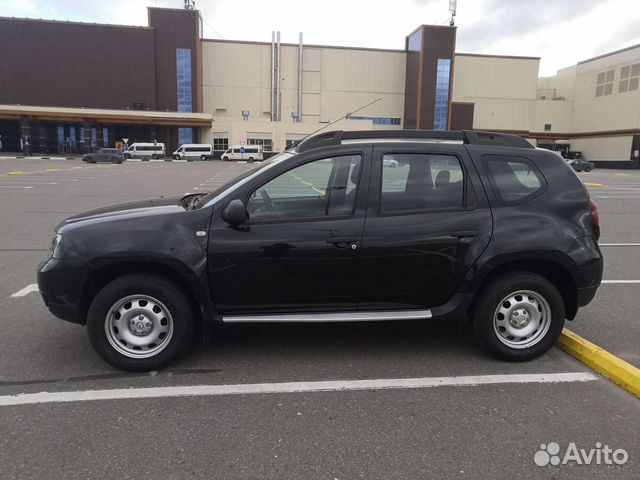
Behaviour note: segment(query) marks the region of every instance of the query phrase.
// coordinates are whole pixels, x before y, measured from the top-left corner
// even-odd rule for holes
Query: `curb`
[[[589,341],[565,328],[564,328],[558,341],[558,346],[567,353],[621,387],[636,397],[640,399],[640,369],[628,363]]]

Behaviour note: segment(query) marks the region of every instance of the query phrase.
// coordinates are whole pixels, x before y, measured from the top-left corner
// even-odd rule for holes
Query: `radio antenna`
[[[452,28],[454,25],[454,19],[456,15],[457,5],[457,0],[449,0],[449,11],[451,15],[450,22],[449,24]]]
[[[311,133],[306,135],[302,138],[293,143],[289,148],[293,148],[297,146],[301,142],[307,138],[338,122],[353,115],[353,114],[358,112],[376,103],[382,99],[381,97],[351,112],[347,113],[343,116],[334,121],[322,126],[322,127]]]

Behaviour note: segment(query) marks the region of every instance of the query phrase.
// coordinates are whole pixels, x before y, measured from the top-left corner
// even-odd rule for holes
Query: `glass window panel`
[[[636,64],[634,64],[631,68],[631,76],[640,76],[640,63]]]
[[[640,77],[634,77],[636,78],[631,78],[629,81],[629,90],[638,90],[639,83]]]
[[[604,83],[605,79],[605,74],[606,73],[602,72],[598,74],[597,79],[597,83],[599,84]]]
[[[628,90],[628,80],[621,80],[619,84],[619,91],[620,93],[625,92]]]
[[[611,70],[606,72],[606,81],[609,82],[613,81],[614,77],[614,70]]]
[[[628,78],[630,73],[631,68],[630,66],[626,66],[621,69],[621,79]]]
[[[380,203],[380,212],[385,213],[394,213],[451,209],[458,209],[463,207],[464,195],[464,174],[459,161],[456,157],[449,155],[411,154],[384,154],[382,161],[382,179]]]
[[[611,95],[613,90],[613,84],[611,83],[607,83],[604,87],[604,95]]]

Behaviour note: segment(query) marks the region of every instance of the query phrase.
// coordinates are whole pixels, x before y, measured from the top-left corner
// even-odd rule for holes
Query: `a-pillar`
[[[32,142],[31,121],[29,117],[21,117],[20,120],[21,145],[23,154],[30,157],[32,149]]]

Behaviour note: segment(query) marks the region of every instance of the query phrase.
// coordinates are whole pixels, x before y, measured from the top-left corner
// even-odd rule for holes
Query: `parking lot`
[[[206,340],[168,370],[146,374],[129,374],[109,368],[92,350],[84,328],[58,320],[49,313],[38,294],[27,287],[34,284],[37,264],[46,256],[54,228],[63,218],[97,207],[141,199],[211,190],[253,165],[233,162],[126,162],[121,165],[87,165],[78,160],[0,159],[0,263],[3,274],[0,289],[2,332],[0,339],[0,396],[27,393],[139,388],[185,387],[182,395],[0,406],[0,478],[201,478],[640,478],[640,401],[557,348],[533,362],[514,364],[495,361],[478,348],[469,334],[454,322],[374,323],[314,325],[226,325],[216,328]],[[597,170],[581,175],[600,211],[605,281],[594,300],[566,327],[640,368],[640,171]],[[629,452],[625,465],[584,465],[536,466],[533,455],[550,442],[590,449],[598,443]],[[224,386],[214,394],[188,395],[191,386]],[[237,385],[264,385],[246,394],[237,394]],[[346,382],[330,388],[316,383],[328,381]],[[360,380],[381,380],[363,386]],[[416,389],[407,379],[419,379]]]

